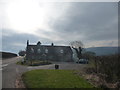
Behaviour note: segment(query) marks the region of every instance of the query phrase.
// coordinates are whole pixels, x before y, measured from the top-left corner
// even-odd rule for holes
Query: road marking
[[[8,66],[8,64],[3,64],[5,65],[0,64],[0,71],[4,69],[2,68]]]
[[[1,66],[4,67],[8,66],[8,64],[4,64],[4,65]]]

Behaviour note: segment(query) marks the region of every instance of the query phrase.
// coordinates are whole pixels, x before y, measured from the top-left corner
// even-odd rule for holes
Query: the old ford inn
[[[73,61],[72,57],[73,53],[71,47],[69,46],[57,46],[52,43],[51,45],[42,45],[41,42],[39,42],[35,45],[33,45],[29,44],[29,41],[27,41],[26,54],[26,59],[29,60],[43,60],[58,61],[65,61],[69,62]]]

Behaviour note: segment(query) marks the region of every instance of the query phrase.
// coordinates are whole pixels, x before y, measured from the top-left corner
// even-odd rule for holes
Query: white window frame
[[[34,53],[34,49],[32,48],[31,47],[31,52]]]
[[[37,49],[37,53],[40,53],[42,51],[39,49]]]
[[[63,48],[62,50],[61,48],[60,53],[64,53]]]
[[[45,53],[48,53],[48,49],[45,49]]]

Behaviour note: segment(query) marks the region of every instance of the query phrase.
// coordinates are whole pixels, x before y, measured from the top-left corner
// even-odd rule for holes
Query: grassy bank
[[[93,86],[81,77],[73,73],[76,71],[68,70],[31,70],[33,71],[29,71],[25,73],[24,73],[22,77],[25,84],[27,88],[92,88]]]

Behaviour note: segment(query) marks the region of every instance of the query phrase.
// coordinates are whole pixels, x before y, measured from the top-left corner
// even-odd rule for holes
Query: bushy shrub
[[[105,78],[107,82],[115,82],[119,80],[120,80],[120,67],[119,69],[120,63],[119,59],[120,55],[116,54],[115,55],[101,56],[96,57],[95,60],[95,64],[96,72],[99,73],[105,74],[107,76]]]
[[[26,52],[27,51],[20,50],[18,54],[20,55],[18,56],[25,56]]]

